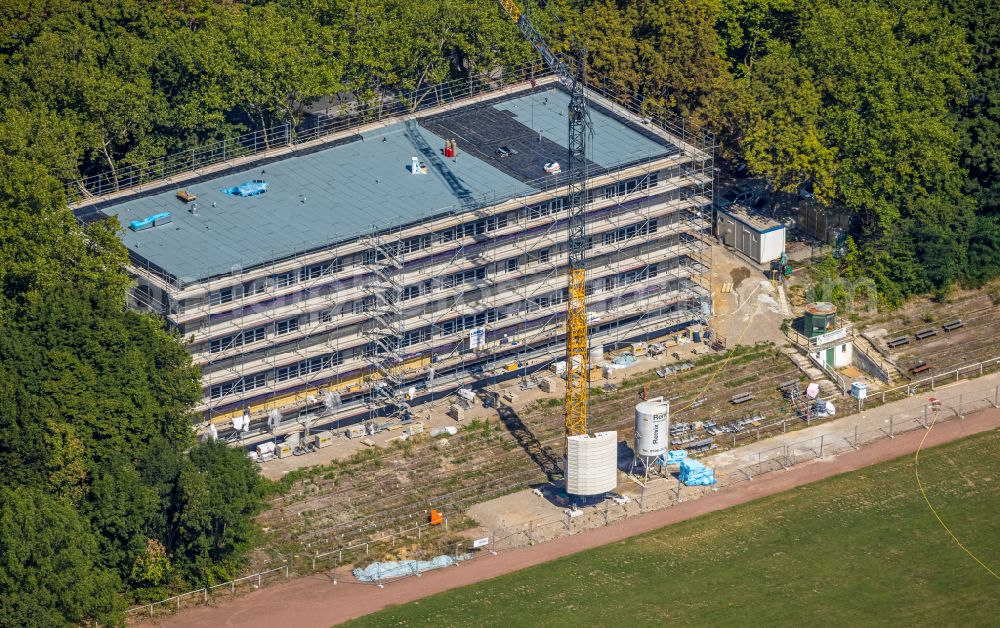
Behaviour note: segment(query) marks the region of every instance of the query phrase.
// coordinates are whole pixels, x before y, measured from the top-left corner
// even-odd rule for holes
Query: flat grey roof
[[[301,153],[214,177],[183,184],[102,207],[101,213],[119,217],[124,229],[120,236],[132,255],[187,283],[354,238],[373,229],[398,226],[448,212],[470,211],[516,195],[531,194],[560,180],[543,172],[538,161],[566,161],[568,95],[559,89],[548,87],[534,92],[458,108],[444,114],[390,125],[307,153]],[[591,163],[601,170],[617,165],[675,154],[678,149],[644,130],[595,108],[591,113],[594,128]],[[534,160],[512,169],[498,159],[486,143],[458,134],[441,120],[455,114],[468,127],[498,141],[534,139]],[[223,190],[256,179],[267,181],[267,193],[245,197],[227,195]],[[171,212],[171,222],[136,232],[128,229],[129,222],[165,211]],[[442,156],[445,138],[458,140],[458,160]],[[197,195],[197,212],[175,196],[178,188]],[[428,174],[412,175],[409,170],[414,155],[427,165]],[[536,141],[541,128],[544,143]]]
[[[635,161],[647,158],[656,158],[680,152],[677,148],[654,140],[655,136],[643,132],[591,103],[588,109],[594,133],[588,147],[588,159],[606,169],[625,162]],[[504,100],[494,105],[496,109],[511,112],[519,123],[532,130],[534,136],[540,130],[543,138],[553,141],[564,149],[568,149],[568,128],[567,113],[570,97],[565,91],[553,87],[530,94]],[[565,153],[559,157],[564,161]]]
[[[742,205],[734,204],[724,208],[720,208],[717,210],[738,220],[759,233],[767,233],[783,229],[784,225],[773,219],[758,213]]]

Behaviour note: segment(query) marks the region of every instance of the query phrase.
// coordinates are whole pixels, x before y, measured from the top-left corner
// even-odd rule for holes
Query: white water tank
[[[646,458],[655,458],[664,454],[668,447],[669,419],[669,402],[660,397],[656,397],[642,402],[635,406],[635,455]]]

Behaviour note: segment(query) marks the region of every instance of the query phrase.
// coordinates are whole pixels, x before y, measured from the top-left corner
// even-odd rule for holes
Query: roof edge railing
[[[525,81],[551,77],[551,71],[528,65],[497,70],[488,74],[449,81],[408,92],[400,92],[367,104],[342,106],[338,115],[320,117],[317,124],[309,128],[296,128],[287,123],[194,147],[141,163],[128,165],[69,182],[65,187],[70,206],[75,209],[109,200],[115,197],[141,193],[146,189],[168,185],[172,179],[201,174],[206,169],[263,155],[284,147],[292,148],[376,122],[408,115],[482,94],[492,93]],[[702,128],[688,125],[682,116],[661,109],[652,114],[646,111],[642,101],[633,95],[624,96],[607,88],[603,83],[588,86],[592,92],[611,104],[613,113],[619,107],[646,123],[654,124],[683,142],[704,151],[714,147],[714,136]]]

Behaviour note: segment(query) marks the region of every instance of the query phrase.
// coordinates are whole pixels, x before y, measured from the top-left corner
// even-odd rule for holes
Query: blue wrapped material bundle
[[[161,212],[138,220],[134,220],[129,223],[129,228],[133,231],[137,231],[150,228],[171,222],[171,212]]]
[[[682,483],[689,486],[705,486],[717,484],[714,475],[714,470],[693,459],[686,459],[681,461],[679,478]]]
[[[665,459],[665,464],[675,464],[679,463],[687,458],[687,450],[671,450],[667,452]]]

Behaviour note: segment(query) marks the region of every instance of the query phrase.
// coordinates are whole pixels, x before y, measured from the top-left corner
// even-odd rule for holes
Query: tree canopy
[[[860,264],[877,284],[884,303],[896,305],[909,295],[931,291],[941,296],[955,284],[978,285],[997,275],[998,164],[1000,160],[1000,72],[996,62],[1000,12],[991,0],[945,0],[914,3],[903,0],[681,0],[661,6],[654,2],[613,2],[593,0],[568,10],[584,16],[579,23],[594,66],[606,72],[608,82],[637,96],[647,107],[666,107],[717,132],[722,156],[742,161],[774,190],[792,191],[809,182],[821,203],[845,207],[853,215],[852,233],[859,246]]]

